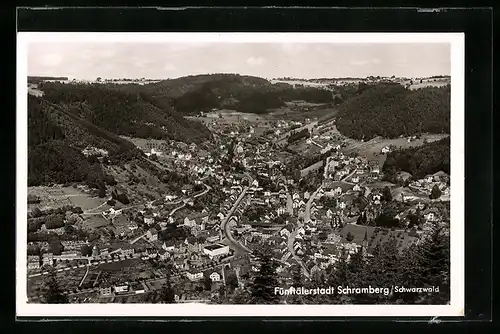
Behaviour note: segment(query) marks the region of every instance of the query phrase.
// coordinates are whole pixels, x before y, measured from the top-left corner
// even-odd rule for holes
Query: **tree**
[[[352,232],[348,232],[346,236],[346,240],[349,242],[353,241],[354,240],[354,236],[350,233]]]
[[[263,248],[256,251],[256,258],[259,265],[259,269],[250,287],[250,295],[251,293],[250,302],[252,304],[276,304],[279,300],[279,296],[274,293],[274,289],[278,284],[276,272],[276,265],[272,257],[272,249],[266,244]]]
[[[298,288],[304,286],[304,281],[303,276],[302,269],[300,265],[296,265],[294,269],[292,271],[292,279],[293,287]],[[287,298],[287,303],[292,304],[303,304],[305,303],[304,298],[305,297],[299,294],[294,294]]]
[[[60,240],[56,239],[58,240],[51,240],[49,243],[49,252],[50,252],[55,255],[60,255],[64,248]]]
[[[45,281],[42,295],[44,302],[50,304],[63,304],[68,303],[68,299],[66,295],[62,291],[59,286],[56,276],[56,273],[54,269],[50,269],[50,270]]]
[[[382,194],[382,198],[383,200],[388,202],[392,201],[392,195],[390,190],[388,186],[387,186],[383,188]]]
[[[82,256],[88,256],[92,255],[92,248],[88,245],[83,245],[81,248],[81,252]]]
[[[45,227],[48,229],[54,229],[59,228],[64,226],[64,220],[62,215],[56,214],[52,214],[46,218],[45,223]]]
[[[207,275],[205,275],[204,278],[203,282],[204,288],[205,290],[210,291],[211,291],[212,286],[212,282],[211,278]]]
[[[435,184],[432,189],[429,198],[432,199],[437,199],[441,197],[442,193],[437,184]]]

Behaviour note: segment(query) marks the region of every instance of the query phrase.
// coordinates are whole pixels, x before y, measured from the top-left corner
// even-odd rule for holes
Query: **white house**
[[[203,278],[204,277],[203,272],[199,271],[195,269],[190,269],[192,270],[188,270],[186,273],[187,278],[192,281],[197,281]]]
[[[345,209],[346,207],[346,203],[342,201],[342,202],[339,203],[339,207],[342,209]]]
[[[385,154],[390,152],[390,148],[387,146],[386,146],[381,149],[381,153]]]
[[[351,178],[351,182],[354,183],[358,183],[359,181],[359,176],[354,176]]]
[[[123,285],[121,286],[115,286],[114,289],[116,294],[125,293],[127,293],[129,290],[129,286],[127,285]]]
[[[214,272],[209,276],[212,281],[213,282],[217,282],[221,280],[221,275],[219,273],[215,272]]]

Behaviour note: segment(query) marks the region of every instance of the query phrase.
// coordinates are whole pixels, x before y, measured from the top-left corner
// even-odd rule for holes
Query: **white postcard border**
[[[110,316],[179,317],[206,316],[324,317],[355,316],[464,316],[464,254],[465,211],[464,206],[464,102],[465,96],[464,79],[465,54],[463,33],[57,33],[19,32],[17,36],[17,77],[16,194],[16,316],[21,317]],[[451,43],[451,211],[450,220],[454,226],[450,230],[450,252],[451,300],[449,305],[222,305],[188,304],[69,304],[60,305],[27,303],[27,261],[26,257],[27,185],[27,65],[28,45],[35,42],[47,43],[52,42],[131,43],[274,43],[335,43],[339,44],[366,43]]]

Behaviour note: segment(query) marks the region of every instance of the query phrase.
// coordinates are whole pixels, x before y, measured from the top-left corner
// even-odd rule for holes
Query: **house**
[[[27,266],[28,270],[32,270],[40,268],[40,257],[37,255],[29,255],[27,259]]]
[[[200,212],[202,213],[198,213],[190,215],[185,217],[184,221],[184,225],[190,227],[192,227],[196,225],[200,225],[204,230],[206,224],[208,223],[208,213],[206,212]]]
[[[135,251],[134,247],[130,244],[125,244],[121,246],[120,250],[120,254],[124,257],[133,256]]]
[[[404,171],[401,171],[396,175],[396,179],[400,182],[406,182],[411,180],[412,176],[410,173]]]
[[[279,232],[281,236],[289,237],[292,231],[293,231],[293,227],[290,225],[285,226],[280,232]]]
[[[154,218],[151,216],[145,216],[144,218],[144,222],[146,225],[150,225],[154,224]]]
[[[438,219],[438,215],[437,211],[432,209],[429,209],[425,211],[424,210],[423,215],[427,222],[428,221],[433,222],[437,220]]]
[[[360,188],[359,184],[357,184],[353,187],[353,191],[361,191],[361,186]]]
[[[165,250],[166,249],[163,249],[163,248],[158,251],[158,256],[160,260],[164,261],[168,259],[169,257],[170,259],[170,253]]]
[[[119,286],[115,286],[114,289],[116,294],[123,294],[129,292],[129,286],[127,285],[123,285]]]
[[[306,200],[310,198],[310,194],[307,190],[304,194],[304,199],[306,199]]]
[[[187,278],[192,281],[197,281],[203,278],[204,276],[203,272],[193,268],[189,270],[186,273]]]
[[[163,249],[166,251],[171,252],[169,251],[174,251],[175,247],[175,240],[173,239],[171,239],[163,243],[162,248]]]
[[[389,153],[391,151],[389,147],[390,146],[385,146],[381,149],[381,153],[384,154]]]
[[[54,255],[51,253],[44,253],[42,256],[42,265],[45,265],[52,266],[54,262]]]
[[[112,293],[113,292],[112,287],[104,287],[100,288],[100,294],[103,296],[110,296]]]
[[[297,233],[301,235],[304,235],[305,233],[305,229],[303,227],[299,227],[301,228],[297,229]]]
[[[433,175],[434,181],[437,182],[449,182],[450,178],[450,176],[446,173],[443,171],[439,171],[434,174]]]
[[[209,276],[213,283],[214,282],[219,282],[221,279],[221,275],[219,273],[215,272],[214,272],[209,275]]]
[[[351,182],[354,183],[359,183],[359,176],[354,176],[351,178]]]
[[[213,229],[212,230],[208,230],[207,236],[206,237],[206,241],[212,243],[217,242],[221,240],[221,231],[217,231]]]
[[[158,230],[156,228],[152,228],[148,230],[145,236],[148,240],[148,241],[153,242],[158,240]]]
[[[434,182],[434,176],[432,175],[427,175],[424,179],[425,182],[430,183]]]
[[[338,204],[339,208],[341,209],[345,209],[346,207],[346,203],[342,201],[339,203]]]

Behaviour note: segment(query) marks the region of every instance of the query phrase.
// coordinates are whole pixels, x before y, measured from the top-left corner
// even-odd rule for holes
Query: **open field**
[[[329,84],[327,83],[322,83],[298,80],[276,80],[274,79],[269,81],[273,84],[280,83],[285,83],[291,85],[302,85],[306,87],[326,88],[327,88]]]
[[[406,138],[400,138],[390,139],[378,137],[372,139],[366,142],[356,141],[358,140],[348,139],[347,142],[348,146],[342,150],[346,153],[355,152],[362,156],[363,156],[370,160],[374,160],[378,161],[380,166],[382,166],[386,159],[386,155],[381,153],[381,149],[386,146],[394,145],[397,149],[401,148],[403,149],[411,147],[415,147],[423,145],[425,140],[431,142],[439,140],[449,136],[448,134],[422,134],[420,139],[418,139],[408,142]]]
[[[56,208],[68,205],[77,207],[81,207],[84,211],[92,209],[100,205],[105,202],[105,199],[94,197],[79,189],[72,187],[68,187],[56,186],[52,187],[40,186],[28,188],[28,193],[36,196],[40,198],[40,204],[32,204],[28,205],[28,210],[31,210],[37,207],[42,210],[50,208]]]
[[[441,87],[450,84],[450,81],[448,80],[439,80],[435,81],[430,81],[419,83],[414,84],[409,86],[409,89],[413,90],[428,87]]]

